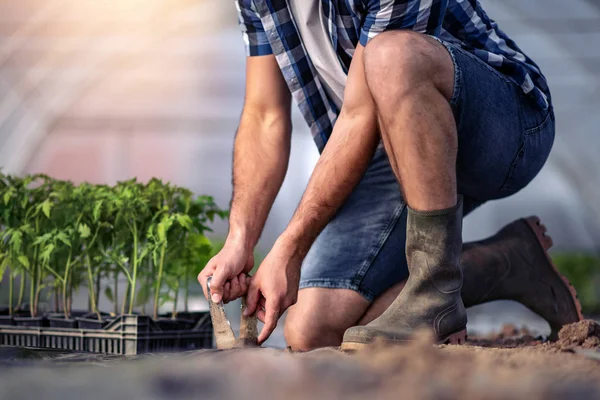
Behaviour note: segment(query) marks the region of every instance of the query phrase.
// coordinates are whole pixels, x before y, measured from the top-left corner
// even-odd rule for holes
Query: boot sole
[[[458,332],[451,334],[444,338],[438,340],[436,344],[441,344],[462,345],[466,343],[467,335],[467,329],[465,328]],[[358,351],[367,347],[373,344],[373,342],[366,343],[356,342],[343,342],[341,346],[341,351],[350,352]],[[398,341],[389,341],[382,339],[383,343],[394,345],[401,345],[408,344],[414,342],[414,340]]]
[[[547,228],[541,222],[540,218],[536,216],[532,216],[524,219],[529,228],[533,231],[540,246],[546,258],[547,262],[552,268],[554,272],[561,280],[569,291],[572,302],[577,314],[579,321],[583,320],[584,318],[582,314],[582,308],[575,289],[569,280],[560,273],[552,261],[547,251],[553,246],[552,238],[547,233]]]

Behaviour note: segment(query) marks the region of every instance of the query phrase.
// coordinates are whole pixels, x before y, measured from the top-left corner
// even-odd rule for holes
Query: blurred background
[[[243,103],[245,55],[233,0],[0,0],[0,164],[8,174],[44,172],[56,178],[110,184],[133,177],[145,181],[154,176],[189,188],[199,194],[213,195],[218,205],[227,207],[230,199],[232,142]],[[588,313],[598,313],[600,223],[600,0],[480,0],[487,12],[543,69],[552,89],[557,121],[557,134],[554,150],[544,170],[528,188],[509,199],[484,205],[465,220],[464,240],[483,238],[515,218],[538,214],[554,239],[556,259],[580,290]],[[288,175],[271,214],[257,251],[264,256],[292,215],[319,155],[300,114],[294,109],[292,154]],[[505,322],[530,325],[544,333],[548,327],[519,305],[501,302],[471,310],[470,325],[478,330],[494,329]],[[215,223],[213,237],[217,242],[227,234],[227,224]],[[270,343],[282,347],[283,339],[280,330]],[[206,306],[199,296],[196,307]],[[236,310],[231,305],[232,321]]]

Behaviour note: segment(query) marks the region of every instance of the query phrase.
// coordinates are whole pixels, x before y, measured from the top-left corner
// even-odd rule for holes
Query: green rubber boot
[[[406,284],[399,295],[383,314],[365,326],[356,326],[346,330],[342,345],[342,350],[354,350],[372,342],[376,339],[394,343],[401,343],[411,340],[415,331],[424,328],[432,330],[438,342],[447,342],[455,344],[463,343],[466,338],[467,317],[461,296],[463,277],[460,265],[460,257],[462,249],[462,197],[459,197],[458,204],[450,209],[426,212],[416,211],[408,208],[406,253],[410,275]]]

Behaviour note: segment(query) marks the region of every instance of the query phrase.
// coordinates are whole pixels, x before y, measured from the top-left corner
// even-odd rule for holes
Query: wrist
[[[308,252],[312,243],[312,241],[305,235],[298,231],[287,228],[277,240],[276,245],[282,249],[286,253],[289,258],[303,260]]]
[[[251,252],[255,245],[252,241],[247,233],[242,230],[236,229],[230,229],[230,230],[226,239],[225,245],[230,246],[236,249],[236,251],[243,251],[247,253]]]

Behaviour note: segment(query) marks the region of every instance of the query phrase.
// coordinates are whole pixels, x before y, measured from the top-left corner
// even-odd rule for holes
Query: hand
[[[300,268],[303,257],[297,255],[287,246],[278,240],[260,266],[257,272],[251,279],[246,301],[247,307],[244,314],[248,316],[256,312],[257,318],[265,324],[258,338],[258,345],[262,344],[271,334],[275,328],[279,317],[291,306],[296,303],[298,294],[300,275]]]
[[[226,303],[236,299],[246,294],[249,286],[250,278],[247,273],[251,271],[254,265],[254,257],[252,253],[245,250],[243,246],[231,241],[227,241],[221,251],[210,260],[198,276],[199,281],[206,297],[208,299],[206,284],[208,277],[212,276],[211,287],[212,302],[218,302],[222,300]]]

